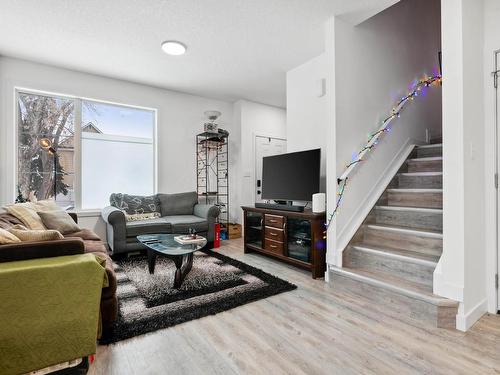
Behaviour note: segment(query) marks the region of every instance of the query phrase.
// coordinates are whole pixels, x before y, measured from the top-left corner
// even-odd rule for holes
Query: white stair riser
[[[427,264],[422,264],[406,260],[399,257],[392,257],[382,253],[376,253],[359,250],[354,247],[349,247],[344,253],[344,258],[343,262],[344,266],[355,269],[361,269],[373,272],[381,272],[401,277],[409,281],[415,282],[432,287],[434,266]]]
[[[442,253],[442,238],[429,237],[416,234],[411,234],[404,232],[384,230],[365,227],[363,233],[362,242],[371,245],[382,248],[387,247],[397,249],[408,250],[418,252],[424,254],[428,254],[440,256]]]
[[[442,208],[442,192],[416,192],[394,191],[387,191],[388,205],[393,206],[411,207],[432,208]]]

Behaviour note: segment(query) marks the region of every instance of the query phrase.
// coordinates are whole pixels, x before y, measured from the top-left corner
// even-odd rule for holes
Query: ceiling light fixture
[[[161,47],[164,52],[170,55],[179,56],[177,55],[182,55],[186,52],[187,48],[183,43],[176,41],[166,41],[162,43]]]

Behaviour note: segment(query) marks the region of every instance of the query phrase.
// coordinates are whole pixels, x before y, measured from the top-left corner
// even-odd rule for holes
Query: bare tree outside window
[[[44,199],[53,198],[54,180],[53,174],[54,166],[54,158],[41,148],[39,144],[40,139],[47,138],[52,142],[52,147],[57,151],[56,166],[56,189],[57,200],[64,205],[74,205],[73,193],[74,173],[74,101],[71,99],[24,93],[18,94],[18,185],[21,193],[26,197],[33,191],[38,199]]]
[[[75,131],[78,130],[80,142],[76,149],[80,152],[81,166],[79,173],[80,208],[89,209],[98,209],[108,204],[109,195],[114,192],[120,192],[126,187],[127,191],[145,195],[152,194],[154,190],[154,168],[155,164],[154,143],[155,111],[151,110],[78,98],[72,98],[28,92],[18,92],[17,104],[18,108],[17,126],[18,130],[18,201],[22,201],[32,193],[40,200],[54,198],[54,161],[56,172],[55,176],[56,200],[61,207],[75,207]],[[47,138],[56,152],[56,158],[40,146],[40,140]],[[81,108],[76,119],[75,107]],[[74,127],[80,124],[80,130]]]

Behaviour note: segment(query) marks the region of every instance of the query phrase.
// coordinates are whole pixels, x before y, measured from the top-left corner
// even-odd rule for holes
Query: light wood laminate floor
[[[309,273],[260,255],[243,253],[242,240],[224,241],[221,252],[297,284],[298,289],[239,307],[219,314],[192,321],[97,349],[96,361],[91,367],[89,374],[123,375],[132,374],[361,374],[500,374],[500,315],[486,315],[467,333],[457,331],[423,327],[391,318],[390,308],[371,305],[355,296],[338,292],[322,280],[313,280]]]

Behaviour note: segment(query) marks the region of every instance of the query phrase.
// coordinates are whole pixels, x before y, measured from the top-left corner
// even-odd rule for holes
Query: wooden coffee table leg
[[[148,249],[147,251],[148,261],[149,274],[154,274],[156,259],[156,252],[150,249]]]
[[[193,261],[193,253],[189,254],[175,257],[174,260],[176,267],[176,271],[174,281],[174,288],[179,289],[181,286],[183,281],[186,276],[190,271],[192,267]]]

